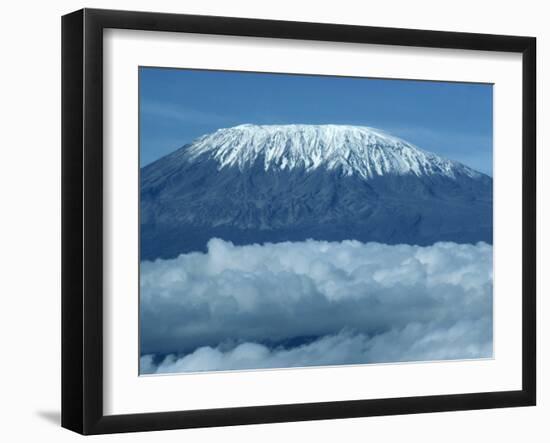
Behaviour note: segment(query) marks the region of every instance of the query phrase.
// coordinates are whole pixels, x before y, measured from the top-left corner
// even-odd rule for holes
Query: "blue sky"
[[[140,72],[140,161],[143,166],[190,142],[197,137],[221,128],[245,123],[266,124],[302,123],[307,124],[346,124],[370,126],[381,129],[415,144],[421,148],[461,162],[492,176],[492,131],[493,123],[492,106],[493,98],[492,85],[480,84],[317,76],[190,70],[141,67]]]

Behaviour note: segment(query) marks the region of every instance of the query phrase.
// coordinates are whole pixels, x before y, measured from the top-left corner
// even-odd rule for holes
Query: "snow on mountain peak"
[[[219,163],[219,169],[235,166],[243,170],[261,160],[265,170],[276,169],[289,170],[300,168],[310,171],[323,167],[329,170],[341,168],[344,174],[349,175],[357,174],[366,179],[387,174],[401,175],[412,174],[419,176],[426,175],[441,175],[454,178],[457,173],[474,178],[482,175],[461,164],[422,150],[407,142],[377,129],[363,126],[337,125],[306,125],[302,124],[280,125],[260,125],[245,124],[234,127],[225,128],[198,138],[186,150],[186,156],[190,162],[206,154]]]

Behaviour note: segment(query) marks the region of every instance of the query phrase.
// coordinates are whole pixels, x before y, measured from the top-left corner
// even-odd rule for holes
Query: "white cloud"
[[[487,357],[492,355],[492,246],[482,243],[475,245],[440,243],[427,247],[404,245],[365,244],[355,241],[333,242],[313,241],[259,245],[237,246],[214,238],[208,245],[208,252],[186,254],[172,260],[159,260],[141,263],[141,344],[143,373],[297,366],[457,358]],[[161,363],[147,354],[168,355]]]

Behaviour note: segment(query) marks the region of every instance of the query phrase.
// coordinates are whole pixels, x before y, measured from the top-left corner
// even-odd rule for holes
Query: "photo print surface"
[[[493,144],[493,85],[487,84],[139,67],[140,213],[140,375],[156,374],[294,368],[325,366],[493,358],[493,195],[492,172]]]

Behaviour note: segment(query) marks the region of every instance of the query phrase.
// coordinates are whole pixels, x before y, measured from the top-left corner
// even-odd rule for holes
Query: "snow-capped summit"
[[[241,244],[306,240],[310,238],[329,241],[353,239],[363,242],[375,241],[390,244],[402,243],[428,245],[440,241],[452,241],[461,243],[492,242],[492,179],[461,164],[424,151],[407,142],[377,130],[365,127],[330,125],[295,125],[273,126],[242,125],[205,135],[141,169],[140,188],[141,258],[145,260],[174,257],[181,253],[205,250],[209,240],[215,237]]]
[[[377,129],[364,126],[336,125],[305,125],[301,124],[281,125],[260,125],[245,124],[233,127],[221,129],[211,134],[204,135],[193,142],[187,149],[186,156],[190,162],[205,155],[215,159],[219,165],[219,169],[236,166],[242,170],[262,161],[264,170],[276,169],[289,170],[300,168],[310,171],[323,167],[329,170],[341,168],[345,175],[357,175],[366,179],[388,174],[393,175],[413,174],[418,176],[435,174],[453,178],[458,174],[476,178],[479,173],[461,164],[422,150],[412,144]]]

